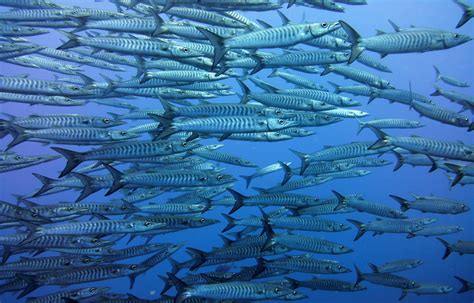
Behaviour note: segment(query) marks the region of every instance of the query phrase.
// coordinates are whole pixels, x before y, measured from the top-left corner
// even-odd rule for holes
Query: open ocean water
[[[474,291],[457,294],[461,285],[453,276],[459,276],[474,283],[474,269],[473,256],[468,254],[461,256],[454,252],[443,261],[444,246],[434,237],[417,237],[406,240],[406,234],[385,234],[374,237],[369,232],[354,243],[356,230],[352,225],[350,230],[335,233],[294,231],[293,233],[335,241],[353,249],[352,253],[337,255],[313,254],[315,258],[336,260],[351,269],[351,273],[332,275],[297,273],[285,275],[298,280],[305,280],[313,276],[356,282],[355,264],[364,272],[369,272],[368,263],[380,264],[400,259],[420,259],[424,262],[420,267],[397,274],[415,281],[445,284],[454,288],[449,294],[420,296],[409,294],[403,302],[474,302]],[[474,21],[470,21],[460,29],[454,29],[463,11],[451,0],[368,0],[368,5],[344,5],[347,9],[342,13],[295,5],[288,9],[285,3],[280,10],[293,22],[328,22],[344,20],[365,37],[373,36],[376,30],[392,32],[388,18],[404,29],[410,26],[429,27],[474,36]],[[399,205],[389,195],[395,195],[411,199],[410,194],[439,196],[464,202],[472,208],[473,185],[451,187],[444,171],[440,169],[429,174],[429,167],[413,167],[406,165],[394,172],[395,156],[389,152],[381,156],[393,163],[387,166],[364,168],[371,171],[367,176],[334,180],[293,192],[323,198],[333,197],[332,189],[344,194],[359,194],[366,198],[398,209]],[[388,80],[396,88],[408,90],[410,81],[414,92],[427,96],[434,92],[435,77],[434,64],[445,74],[474,85],[474,45],[472,41],[454,48],[423,53],[391,54],[381,60],[393,73],[383,73],[356,62],[350,66],[371,72]],[[308,127],[315,135],[278,142],[252,142],[228,140],[221,142],[224,146],[220,151],[239,156],[262,167],[280,161],[291,161],[293,168],[299,166],[300,161],[288,148],[310,154],[327,146],[334,146],[356,141],[376,141],[375,135],[367,128],[357,135],[358,124],[355,118],[346,118],[341,122],[321,127]],[[353,108],[371,113],[363,121],[384,118],[401,118],[419,120],[425,127],[413,129],[389,129],[385,131],[392,136],[406,136],[413,135],[450,141],[459,141],[471,147],[474,143],[471,133],[462,128],[445,124],[420,116],[406,105],[379,98],[368,104],[365,96],[350,96],[362,104]],[[202,215],[207,218],[217,219],[221,223],[201,228],[189,229],[154,237],[153,243],[185,243],[183,247],[171,257],[182,262],[189,258],[185,248],[191,247],[206,251],[223,245],[219,236],[226,223],[221,213],[227,213],[231,209],[217,206]],[[31,173],[36,173],[55,179],[66,163],[64,157],[50,162],[0,174],[0,200],[15,204],[15,195],[27,194],[39,188],[41,184]],[[158,299],[164,282],[157,275],[164,275],[172,269],[166,259],[136,279],[135,287],[130,291],[128,277],[68,286],[66,290],[86,286],[109,286],[114,293],[130,293],[140,298],[151,300]],[[356,292],[336,292],[300,289],[307,297],[299,302],[370,302],[398,302],[400,289],[381,286],[362,281],[367,290]],[[1,113],[21,117],[65,113],[104,116],[109,112],[124,114],[129,110],[90,103],[83,106],[61,107],[23,104],[10,102],[0,104]],[[459,214],[435,214],[410,210],[406,212],[409,218],[437,218],[437,225],[459,225],[465,230],[441,237],[451,243],[461,240],[474,241],[472,210]],[[219,167],[237,179],[232,189],[249,196],[258,194],[251,187],[268,188],[278,184],[283,176],[281,171],[253,180],[248,190],[239,175],[251,175],[256,169],[220,163]],[[53,72],[38,68],[28,68],[0,61],[0,75],[5,76],[27,75],[31,79],[56,80]],[[56,146],[79,151],[86,151],[96,147],[53,144],[45,145],[35,142],[25,142],[11,149],[20,155],[57,154],[49,147]],[[83,74],[102,82],[101,73],[112,79],[129,79],[135,77],[136,69],[127,66],[122,73],[83,65]],[[280,69],[302,76],[333,91],[329,81],[345,86],[356,82],[331,73],[325,76]],[[49,34],[26,37],[31,42],[54,48],[58,47],[66,37],[54,29],[49,29]],[[61,201],[74,202],[78,195],[76,189],[31,199],[38,204],[52,204]],[[116,6],[108,1],[54,1],[58,4],[116,11]],[[261,19],[274,26],[281,26],[281,21],[275,10],[257,12],[245,11],[241,13],[252,20]],[[136,97],[132,99],[121,99],[143,109],[162,109],[157,98]],[[376,215],[360,212],[324,217],[346,223],[346,218],[365,222],[375,220]],[[264,69],[256,75],[282,90],[295,87],[278,77],[267,78],[272,69]],[[120,191],[106,197],[102,190],[86,198],[84,202],[106,202],[124,196]],[[231,215],[236,218],[244,218],[251,215],[261,216],[257,207],[244,207]],[[441,96],[431,97],[434,103],[458,112],[461,107]],[[27,295],[37,297],[66,289],[56,286],[44,286]],[[114,244],[114,250],[145,243],[145,238],[138,237],[127,245],[128,236]],[[151,202],[162,203],[181,193],[166,193],[135,205],[143,206]],[[17,292],[0,293],[0,303],[25,302],[25,298],[16,299]],[[473,96],[474,88],[454,88],[438,80],[439,87]],[[230,263],[232,272],[243,266],[255,265],[255,258]],[[239,102],[239,97],[235,95],[210,99],[212,103],[224,102],[229,103]],[[123,130],[152,120],[127,120],[126,124],[115,127]],[[232,86],[232,90],[240,94],[241,90],[233,78],[220,81]],[[149,255],[117,262],[127,264],[141,263]],[[0,236],[16,233],[14,228],[0,230]],[[0,140],[4,148],[12,140],[9,135]],[[202,139],[201,144],[216,144],[218,139]],[[48,250],[39,257],[59,255]],[[14,261],[27,254],[13,255],[8,262]],[[246,80],[253,92],[263,92]],[[296,46],[307,50],[315,48],[301,44]],[[144,134],[139,140],[150,140],[150,135]],[[379,58],[377,53],[364,51],[375,58]],[[214,267],[204,267],[201,272],[211,271]],[[225,192],[212,200],[230,195]],[[465,115],[472,118],[471,111],[464,111]],[[184,269],[177,276],[181,277],[188,271]],[[8,7],[0,7],[0,12],[8,11]],[[281,48],[270,50],[281,54]],[[299,251],[293,251],[289,254],[304,254]],[[281,275],[270,280],[284,279]],[[108,32],[96,30],[103,36]],[[173,296],[174,288],[167,292]],[[110,216],[116,220],[122,216]],[[125,166],[118,166],[122,172]]]

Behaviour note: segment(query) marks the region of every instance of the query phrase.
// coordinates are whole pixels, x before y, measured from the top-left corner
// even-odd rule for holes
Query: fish
[[[472,6],[468,5],[465,1],[461,0],[455,0],[454,2],[460,6],[463,11],[463,14],[461,18],[458,23],[457,22],[456,28],[460,28],[461,27],[470,20],[473,16],[473,12],[474,10]]]
[[[442,257],[443,260],[447,258],[452,252],[457,252],[461,255],[466,254],[470,254],[474,253],[473,247],[474,243],[474,242],[470,241],[467,241],[459,240],[455,243],[451,244],[445,240],[441,238],[437,238],[443,245],[445,247],[445,251],[443,256]]]
[[[458,293],[463,293],[468,291],[474,289],[473,285],[474,284],[458,276],[455,276],[456,279],[462,284],[462,288],[458,290]]]
[[[383,265],[377,266],[371,263],[369,263],[369,267],[371,268],[374,273],[391,273],[404,271],[418,267],[422,265],[424,261],[417,259],[405,259],[401,260],[398,260],[384,263]]]
[[[416,288],[412,289],[403,289],[399,301],[403,300],[409,293],[413,293],[417,295],[431,295],[435,294],[440,295],[447,294],[453,290],[452,286],[441,284],[436,284],[420,283],[420,286]]]
[[[378,35],[366,38],[362,38],[358,32],[343,20],[338,22],[346,32],[352,45],[351,52],[351,56],[348,62],[352,64],[365,49],[377,52],[383,57],[389,54],[399,53],[422,52],[437,50],[448,49],[468,42],[473,39],[465,35],[438,30],[439,31],[403,31],[392,33],[381,33]]]
[[[377,119],[379,120],[374,120],[365,122],[358,120],[359,128],[357,134],[360,134],[361,131],[369,125],[378,129],[393,128],[417,128],[425,126],[423,125],[418,121],[405,119]]]
[[[455,78],[441,74],[441,73],[437,66],[433,65],[435,66],[433,66],[435,70],[436,76],[435,80],[437,81],[441,80],[447,84],[458,87],[469,87],[470,85],[466,82],[460,81],[455,79]]]
[[[406,233],[410,234],[423,229],[426,224],[430,224],[436,220],[434,219],[379,219],[368,223],[364,223],[352,219],[348,219],[348,222],[352,223],[356,227],[358,231],[354,241],[356,241],[361,237],[368,231],[372,231],[377,234],[390,233]]]
[[[362,281],[367,281],[371,283],[397,288],[401,288],[402,290],[409,289],[416,289],[420,287],[419,283],[413,280],[406,279],[406,278],[389,273],[362,273],[357,266],[355,266],[357,277],[356,283],[354,284],[358,284]]]
[[[414,194],[415,200],[411,202],[398,196],[394,195],[390,195],[390,197],[397,201],[400,205],[402,211],[406,211],[409,209],[416,209],[424,213],[428,212],[435,213],[440,213],[444,214],[448,213],[453,214],[457,214],[465,212],[471,209],[464,203],[451,200],[443,198],[433,197],[421,197]]]

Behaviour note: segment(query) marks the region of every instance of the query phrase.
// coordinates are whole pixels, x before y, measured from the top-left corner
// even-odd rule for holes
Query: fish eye
[[[144,226],[149,227],[151,224],[151,222],[147,221],[145,221],[144,224]]]
[[[280,290],[277,286],[274,290],[275,293],[279,293]]]
[[[75,208],[71,207],[67,207],[66,211],[67,209],[67,211],[71,211]]]
[[[198,180],[203,181],[207,181],[207,177],[202,177]]]
[[[284,120],[280,119],[279,118],[278,122],[281,126],[282,125],[286,122]]]
[[[107,124],[110,123],[110,119],[106,118],[105,118],[101,120],[103,121],[103,122]]]
[[[339,249],[344,249],[344,247],[345,246],[341,245],[340,244]]]
[[[182,142],[182,146],[185,147],[188,145],[187,142]]]
[[[279,133],[275,133],[275,137],[280,137],[282,135]]]
[[[78,90],[79,90],[79,88],[74,86],[70,88],[75,91]]]
[[[189,51],[188,48],[184,48],[182,49],[184,52],[188,52]]]
[[[91,243],[92,242],[93,243],[97,243],[98,241],[98,239],[94,239],[96,238],[92,239]]]
[[[22,158],[22,156],[16,155],[14,159],[17,160],[23,159]]]
[[[35,218],[39,216],[38,215],[37,213],[32,213],[32,215],[31,216]]]
[[[337,266],[338,269],[342,269],[342,266],[340,265]]]
[[[83,258],[83,263],[87,263],[86,264],[90,262],[91,261],[90,258],[85,258],[84,260]]]
[[[95,292],[96,290],[95,286],[94,288],[93,286],[92,289],[91,287],[89,291],[91,292]]]
[[[344,56],[348,57],[349,55],[349,53],[344,53]]]
[[[125,131],[121,131],[120,134],[120,135],[124,136],[127,135],[127,132]]]
[[[321,23],[321,25],[324,29],[325,28],[329,25],[326,23]]]
[[[411,281],[411,285],[413,285],[413,286],[417,284],[413,281]]]
[[[281,114],[282,113],[281,110],[276,110],[275,113],[277,114]]]
[[[132,265],[131,264],[130,269],[135,270],[137,267],[137,265]]]
[[[218,181],[222,181],[224,179],[223,175],[218,175],[217,178]]]
[[[206,221],[206,219],[202,218],[198,221],[201,223],[205,223]]]
[[[457,34],[454,34],[454,37],[457,38],[459,37],[459,34],[455,33]]]

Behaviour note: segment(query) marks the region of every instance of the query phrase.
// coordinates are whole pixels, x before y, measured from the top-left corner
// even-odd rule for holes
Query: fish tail
[[[407,200],[398,196],[394,195],[389,195],[389,196],[400,204],[400,207],[401,211],[405,212],[406,211],[410,208],[410,205]]]
[[[429,95],[431,96],[437,96],[441,95],[441,89],[439,87],[435,86],[433,87],[435,87],[435,91],[434,92]]]
[[[172,125],[172,120],[166,118],[158,115],[149,113],[148,116],[156,121],[161,123],[163,125],[164,129],[164,130],[157,135],[153,140],[157,140],[165,138],[179,131],[173,126]]]
[[[459,28],[469,21],[473,16],[473,14],[472,10],[470,10],[468,5],[465,2],[457,0],[456,2],[462,9],[463,10],[463,14],[458,22],[456,26],[456,28]]]
[[[64,177],[66,175],[84,161],[81,158],[81,157],[83,153],[69,150],[57,147],[52,147],[52,149],[60,154],[66,158],[67,162],[66,166],[60,174],[59,177],[60,178]]]
[[[5,126],[3,127],[4,133],[4,134],[9,133],[13,138],[11,142],[10,142],[5,150],[6,151],[19,144],[27,140],[28,139],[28,135],[25,128],[24,128],[9,121],[4,120],[0,120]]]
[[[164,21],[158,14],[155,10],[151,10],[152,14],[153,14],[154,20],[156,25],[154,30],[152,34],[150,35],[155,36],[157,36],[164,33],[168,31],[169,30],[165,27],[163,27]]]
[[[174,259],[170,257],[167,258],[167,259],[170,264],[172,268],[172,271],[171,271],[175,276],[181,269],[181,267],[179,262]]]
[[[356,235],[354,239],[354,241],[356,241],[364,235],[366,231],[363,223],[359,221],[351,219],[347,219],[347,221],[353,224],[357,229],[358,230]],[[355,283],[358,284],[358,282]]]
[[[291,289],[295,289],[299,287],[301,283],[301,282],[293,278],[289,277],[284,277],[285,280],[289,282],[290,286]]]
[[[224,246],[231,246],[235,241],[232,240],[223,235],[219,234],[219,237],[222,239]]]
[[[381,130],[370,125],[366,126],[375,133],[376,137],[377,135],[378,140],[367,149],[372,150],[377,149],[390,145],[389,140],[390,137],[384,132]]]
[[[42,175],[36,173],[32,173],[42,184],[42,186],[37,192],[33,194],[33,197],[38,197],[42,194],[48,191],[53,188],[52,184],[55,180]]]
[[[288,149],[301,159],[301,164],[300,175],[303,175],[305,171],[309,165],[310,161],[309,159],[309,155],[292,149]]]
[[[470,284],[468,281],[458,276],[454,276],[458,281],[462,283],[462,287],[458,290],[458,293],[463,293],[468,291],[469,290],[470,290],[469,284]]]
[[[174,303],[181,303],[191,296],[187,291],[188,285],[181,280],[177,278],[174,274],[170,273],[167,273],[168,277],[175,287],[177,292],[175,297],[174,299]]]
[[[358,128],[357,135],[359,135],[362,130],[366,127],[366,123],[365,123],[356,117],[357,118],[355,118],[358,123]]]
[[[239,209],[244,205],[243,201],[246,197],[238,192],[230,188],[226,189],[231,193],[235,200],[235,203],[233,207],[230,211],[229,214],[231,214],[238,210]]]
[[[72,172],[71,175],[76,178],[84,185],[84,189],[81,192],[80,196],[76,199],[76,203],[81,201],[84,199],[88,196],[98,191],[100,188],[92,186],[94,185],[94,179],[86,175],[74,172]]]
[[[120,189],[125,185],[122,181],[123,174],[121,172],[109,165],[104,163],[103,165],[109,172],[112,176],[113,178],[113,182],[112,186],[109,190],[105,195],[106,196],[110,195]]]
[[[249,56],[255,61],[256,61],[256,64],[250,73],[252,75],[256,73],[265,68],[266,68],[263,58],[256,54],[253,54]]]
[[[468,128],[468,132],[470,132],[474,130],[474,122],[470,123],[470,124]]]
[[[253,273],[252,278],[253,279],[257,278],[266,268],[267,259],[266,261],[263,257],[259,257],[258,259],[257,257],[257,264],[256,269]]]
[[[401,301],[408,295],[408,293],[406,289],[402,289],[401,292],[401,294],[398,300]]]
[[[66,36],[66,37],[70,40],[58,47],[57,48],[58,50],[62,50],[72,48],[79,46],[80,46],[79,40],[79,36],[69,32],[58,30],[60,32]]]
[[[336,207],[335,206],[334,211],[337,211],[342,209],[346,207],[347,206],[347,202],[345,197],[341,194],[338,192],[334,190],[332,190],[333,193],[336,197],[338,201],[338,203]]]
[[[159,275],[158,274],[158,278],[160,278],[163,282],[164,285],[162,291],[161,289],[160,295],[163,295],[173,286],[170,280],[166,277]]]
[[[175,115],[176,109],[166,100],[160,96],[158,98],[165,112],[163,115],[164,117],[169,118],[173,118]]]
[[[435,81],[439,81],[441,78],[441,74],[438,68],[436,67],[438,66],[433,65],[433,67],[435,71],[436,74]]]
[[[285,163],[281,161],[278,161],[278,162],[281,166],[284,171],[284,173],[282,181],[280,185],[282,186],[286,184],[291,178],[293,174],[293,173],[290,167]]]
[[[278,70],[279,69],[275,68],[271,70],[273,71],[268,75],[268,78],[277,77],[278,75]]]
[[[352,44],[351,51],[351,55],[348,61],[348,65],[354,62],[361,54],[365,49],[359,45],[359,41],[361,38],[360,34],[351,26],[345,22],[341,20],[339,22],[341,26],[348,35],[350,43]]]
[[[394,171],[396,171],[401,168],[404,164],[404,159],[400,153],[393,151],[392,151],[396,157],[397,161],[393,170]]]
[[[464,176],[464,174],[461,166],[449,163],[445,163],[446,166],[451,170],[456,173],[456,175],[451,184],[451,188],[452,187],[459,183]]]
[[[450,244],[446,241],[438,237],[436,238],[445,246],[445,250],[444,254],[442,258],[443,260],[447,258],[451,253],[452,252],[452,248]]]
[[[287,8],[289,8],[296,3],[296,0],[288,0],[288,3]],[[281,2],[283,2],[282,0]]]
[[[358,269],[357,265],[354,265],[356,273],[356,279],[355,286],[357,286],[360,282],[364,280],[363,277],[363,275],[359,268]]]
[[[340,89],[341,87],[337,84],[333,82],[329,81],[327,82],[332,86],[333,86],[334,89],[334,93],[339,94],[341,92]]]
[[[248,175],[250,176],[240,175],[240,177],[244,179],[246,182],[246,189],[248,188],[252,180],[252,176]]]
[[[323,65],[323,70],[320,75],[323,76],[328,74],[332,72],[333,71],[333,67],[330,65],[325,65],[324,67]]]
[[[430,173],[438,169],[439,167],[435,159],[429,155],[426,155],[431,162],[432,163],[431,167],[429,171]]]
[[[236,80],[241,88],[243,94],[240,103],[245,104],[250,100],[249,96],[250,92],[250,90],[247,85],[244,84],[244,82],[238,79],[236,79]]]
[[[17,299],[19,299],[27,295],[35,290],[41,286],[36,279],[36,277],[32,275],[19,273],[21,274],[17,274],[18,277],[28,282],[26,289],[25,287],[22,292],[17,296]]]
[[[221,62],[228,50],[225,46],[225,39],[222,37],[203,28],[197,27],[197,28],[210,42],[214,47],[214,56],[212,69],[213,69]]]
[[[222,213],[222,214],[226,220],[228,224],[226,226],[222,231],[223,232],[225,232],[231,229],[236,226],[234,218],[226,214]]]
[[[269,224],[265,221],[263,221],[263,224],[265,233],[267,236],[266,242],[264,244],[261,249],[262,252],[267,250],[273,246],[275,243],[276,245],[275,236],[276,236],[273,230]]]
[[[195,260],[195,262],[190,268],[191,271],[195,270],[199,267],[206,262],[207,258],[207,253],[201,250],[189,247],[188,246],[187,251]]]

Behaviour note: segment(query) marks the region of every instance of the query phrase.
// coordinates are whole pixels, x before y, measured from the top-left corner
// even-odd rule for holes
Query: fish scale
[[[0,89],[4,91],[11,92],[16,92],[25,93],[23,92],[51,95],[76,96],[83,96],[88,94],[88,91],[83,89],[77,86],[58,82],[54,82],[45,80],[35,80],[26,78],[6,77],[0,77]]]
[[[110,127],[115,125],[114,121],[109,118],[93,116],[87,116],[75,114],[63,114],[61,115],[47,115],[39,116],[33,115],[29,117],[23,118],[15,118],[11,121],[15,123],[15,124],[25,128],[34,129],[57,127],[78,127],[82,126],[87,127]]]
[[[340,95],[325,91],[312,89],[289,89],[285,90],[282,90],[281,93],[304,97],[326,102],[336,106],[353,106],[360,104],[356,101],[352,101],[352,99],[347,97],[340,96]]]
[[[348,269],[342,266],[339,262],[331,260],[320,260],[314,259],[309,256],[305,255],[297,255],[294,256],[276,259],[269,261],[264,261],[263,264],[266,267],[271,267],[300,272],[311,273],[327,274],[338,273],[343,273],[348,272]]]
[[[29,271],[42,271],[60,269],[67,269],[72,267],[85,266],[91,266],[95,264],[98,264],[100,260],[93,260],[86,257],[79,257],[60,256],[56,257],[35,258],[29,259],[22,259],[19,261],[6,264],[0,266],[1,271],[5,271],[10,270],[18,272]]]
[[[353,68],[348,66],[340,65],[327,65],[323,73],[321,73],[322,76],[327,74],[331,72],[334,72],[345,77],[364,84],[374,87],[382,89],[389,88],[393,88],[388,81],[378,76],[367,71]]]
[[[223,26],[241,28],[246,26],[235,19],[227,17],[221,14],[209,11],[198,9],[182,7],[174,7],[166,11],[167,14],[174,16],[196,21],[201,22],[208,24],[214,24]]]
[[[349,229],[348,225],[331,220],[320,219],[311,217],[287,216],[288,217],[274,218],[270,218],[268,221],[270,225],[274,228],[280,228],[294,230],[321,231],[333,231],[337,232],[342,231]]]

